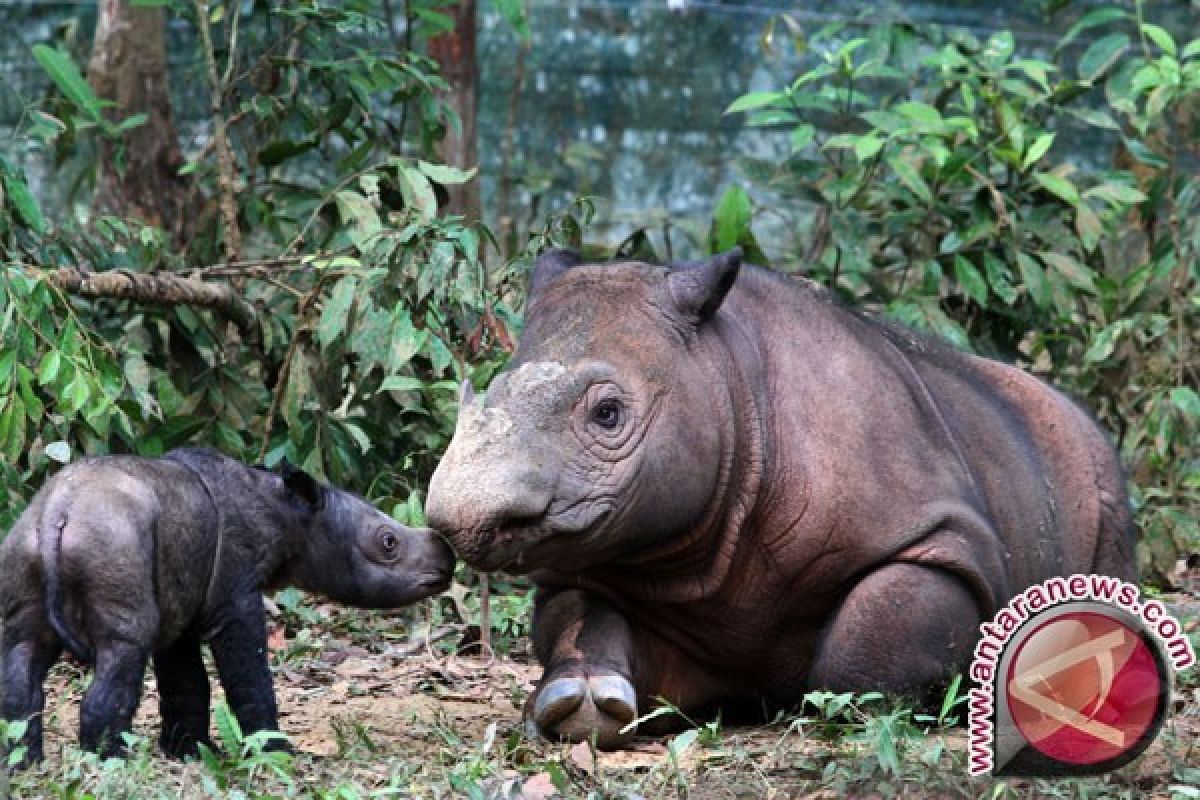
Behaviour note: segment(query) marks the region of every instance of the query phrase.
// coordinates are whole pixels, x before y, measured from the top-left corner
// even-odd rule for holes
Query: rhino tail
[[[81,662],[91,663],[95,657],[92,648],[75,634],[67,623],[64,611],[61,555],[63,532],[67,523],[67,513],[47,514],[39,528],[39,545],[45,594],[45,607],[50,626],[69,652]]]

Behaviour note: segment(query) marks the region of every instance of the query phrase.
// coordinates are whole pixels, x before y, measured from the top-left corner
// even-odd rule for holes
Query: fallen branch
[[[75,268],[62,268],[43,272],[42,277],[50,284],[70,293],[93,298],[121,298],[158,306],[187,305],[212,309],[236,323],[242,331],[253,331],[258,318],[255,309],[232,286],[202,282],[165,272],[147,273],[135,273],[123,270],[113,270],[98,272]]]

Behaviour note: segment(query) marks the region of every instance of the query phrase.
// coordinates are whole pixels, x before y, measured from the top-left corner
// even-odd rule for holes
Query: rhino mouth
[[[463,559],[475,569],[488,572],[505,572],[511,574],[523,574],[536,569],[556,566],[559,559],[569,558],[591,551],[590,545],[602,536],[604,523],[611,513],[611,509],[603,509],[585,519],[574,521],[570,524],[555,523],[545,518],[532,522],[489,525],[479,530],[472,538],[475,546],[460,553]]]

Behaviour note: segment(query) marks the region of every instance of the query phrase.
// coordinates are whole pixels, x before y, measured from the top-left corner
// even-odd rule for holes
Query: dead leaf
[[[555,786],[548,772],[540,772],[527,779],[522,786],[520,797],[524,800],[548,800],[558,795],[558,790]]]
[[[592,776],[595,772],[595,757],[589,742],[578,742],[570,748],[569,755],[570,760],[582,770]]]

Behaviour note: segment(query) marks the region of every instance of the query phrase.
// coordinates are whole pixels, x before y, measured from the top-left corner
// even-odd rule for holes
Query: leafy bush
[[[742,168],[760,203],[757,216],[785,217],[799,268],[849,301],[939,334],[961,347],[1021,364],[1077,396],[1115,433],[1131,475],[1142,538],[1140,557],[1146,577],[1168,579],[1181,555],[1200,551],[1200,462],[1194,449],[1200,429],[1198,323],[1200,319],[1200,179],[1200,40],[1180,45],[1162,28],[1143,20],[1140,3],[1134,12],[1100,8],[1083,16],[1054,51],[1059,63],[1021,56],[1010,33],[998,33],[982,42],[970,35],[890,25],[850,39],[836,25],[812,37],[821,62],[782,89],[743,95],[727,111],[747,115],[747,125],[788,137],[790,153],[781,161],[746,159]],[[711,241],[714,250],[741,243],[762,260],[752,227],[756,210],[746,188],[729,188],[716,210]],[[1080,132],[1099,133],[1114,146],[1111,164],[1084,164],[1070,144]],[[1074,43],[1084,31],[1094,38],[1076,59]],[[807,212],[788,217],[781,207]]]
[[[180,241],[157,225],[101,212],[74,214],[90,197],[98,149],[115,143],[119,165],[124,134],[146,123],[144,116],[113,123],[67,51],[44,45],[36,51],[58,91],[40,103],[25,98],[21,124],[0,167],[0,444],[5,528],[52,465],[79,453],[130,452],[151,455],[188,443],[208,444],[248,461],[291,462],[388,503],[403,518],[421,505],[413,489],[428,475],[453,428],[455,388],[463,378],[485,383],[507,356],[514,314],[489,283],[508,280],[506,270],[485,267],[488,232],[475,223],[438,213],[438,194],[473,175],[435,162],[434,145],[453,117],[438,98],[445,84],[419,46],[449,25],[441,0],[408,2],[408,38],[387,49],[383,7],[376,4],[260,4],[208,8],[206,3],[173,3],[171,13],[188,21],[200,64],[215,62],[224,74],[215,91],[207,72],[187,76],[219,98],[205,140],[181,165],[194,212]],[[100,275],[105,281],[177,280],[163,306],[117,299],[112,288],[93,291]],[[37,199],[17,165],[31,152],[57,164],[61,184],[39,187]],[[225,172],[213,145],[218,123],[228,132],[233,164]],[[209,303],[181,298],[181,292],[210,292]],[[53,197],[66,198],[53,213],[42,208]],[[243,250],[229,247],[235,231]]]

